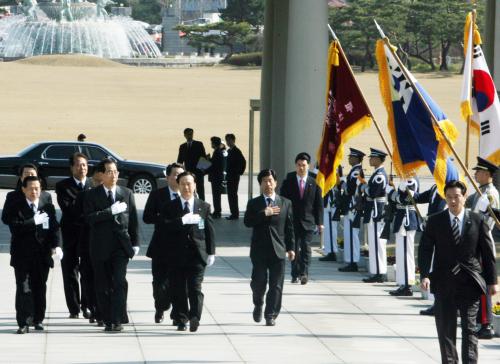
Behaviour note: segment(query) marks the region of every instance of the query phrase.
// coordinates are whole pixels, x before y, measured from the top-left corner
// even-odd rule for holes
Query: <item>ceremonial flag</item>
[[[475,24],[473,30],[472,13],[468,13],[466,21],[464,35],[465,61],[461,101],[461,111],[462,117],[467,121],[470,117],[471,127],[472,131],[479,134],[479,156],[497,165],[500,165],[500,102],[481,47],[481,38],[479,33]]]
[[[438,129],[433,123],[432,118],[426,107],[428,105],[441,127],[452,142],[456,140],[458,133],[456,128],[408,70],[401,68],[383,40],[378,40],[376,47],[376,56],[379,67],[380,90],[388,115],[388,125],[393,145],[393,161],[396,171],[400,177],[414,176],[420,167],[427,165],[434,177],[440,194],[444,197],[444,185],[451,180],[456,180],[460,178],[459,173],[452,160],[449,156],[450,152],[448,145]],[[409,77],[422,96],[422,99],[413,88],[410,80],[406,78],[405,73]]]
[[[334,40],[329,47],[327,67],[327,80],[326,111],[321,142],[317,154],[318,165],[317,184],[321,187],[323,196],[336,185],[337,181],[336,171],[343,157],[345,143],[371,124],[371,118],[369,109],[355,80],[347,60],[338,41]]]

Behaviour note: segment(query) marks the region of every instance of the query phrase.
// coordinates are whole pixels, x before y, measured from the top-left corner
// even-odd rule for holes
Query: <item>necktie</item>
[[[113,205],[114,201],[113,194],[111,190],[109,190],[108,193],[108,201],[110,205]]]
[[[36,207],[34,203],[33,202],[30,206],[34,213],[38,212],[37,211]]]
[[[84,187],[82,183],[80,182],[78,185],[79,190],[82,191],[84,190]]]
[[[268,197],[269,198],[266,198],[268,208],[270,206],[272,206],[272,199]]]
[[[453,219],[452,228],[452,232],[455,243],[455,244],[459,244],[460,240],[460,235],[459,221],[458,217],[456,217]]]
[[[303,179],[300,179],[300,185],[299,183],[300,191],[300,198],[302,199],[304,195],[304,183]]]
[[[172,195],[174,200],[175,199],[178,198],[179,195],[178,194],[174,192]]]
[[[184,205],[183,213],[186,214],[190,213],[189,203],[190,202],[186,201],[185,200]]]

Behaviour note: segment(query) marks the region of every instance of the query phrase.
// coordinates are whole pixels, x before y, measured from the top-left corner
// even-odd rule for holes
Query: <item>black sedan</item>
[[[136,193],[149,193],[157,188],[166,186],[165,173],[165,166],[157,164],[133,161],[124,159],[110,150],[98,144],[83,142],[42,142],[36,143],[20,151],[17,155],[0,157],[0,188],[9,189],[14,189],[18,180],[18,173],[19,167],[27,163],[31,163],[37,166],[41,178],[46,189],[54,189],[57,182],[69,176],[70,172],[68,159],[73,153],[80,152],[88,156],[89,175],[97,163],[104,158],[109,157],[115,160],[120,173],[118,184],[131,188]]]

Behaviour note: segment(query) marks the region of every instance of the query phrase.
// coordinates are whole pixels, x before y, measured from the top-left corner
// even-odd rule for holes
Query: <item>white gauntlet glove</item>
[[[200,222],[201,218],[199,214],[198,214],[189,213],[183,216],[182,217],[182,221],[183,225],[190,225],[197,224]]]
[[[120,202],[116,201],[111,207],[111,211],[113,215],[116,215],[126,211],[127,207],[127,204],[124,202]]]
[[[479,199],[477,203],[477,207],[478,211],[482,212],[486,212],[488,208],[489,204],[489,200],[487,195],[485,194],[483,194]]]
[[[47,213],[41,213],[37,212],[34,216],[35,225],[38,225],[46,223],[49,221],[49,217]]]
[[[55,254],[58,259],[61,260],[63,259],[63,254],[64,256],[62,249],[60,247],[56,247],[55,250],[54,254]]]
[[[215,261],[215,255],[208,255],[207,260],[207,266],[209,267],[213,265]]]

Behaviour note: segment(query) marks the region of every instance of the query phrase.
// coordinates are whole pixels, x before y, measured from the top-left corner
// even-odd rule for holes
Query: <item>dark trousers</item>
[[[475,331],[476,321],[479,305],[479,295],[476,297],[467,297],[450,294],[442,295],[436,292],[435,297],[435,319],[440,347],[442,363],[451,364],[459,363],[456,345],[457,315],[457,308],[460,313],[462,333],[462,351],[461,353],[462,363],[467,364],[477,363],[478,359],[478,339]]]
[[[121,249],[116,249],[107,260],[93,259],[93,264],[98,308],[106,325],[125,323],[127,321],[125,316],[128,285],[126,279],[126,270],[129,259],[125,252]]]
[[[90,311],[92,316],[97,320],[102,320],[97,307],[97,300],[95,284],[95,278],[94,273],[90,259],[89,253],[88,252],[84,253],[81,253],[80,260],[81,287],[82,295],[82,307],[87,307]],[[83,306],[83,297],[86,297],[86,304],[87,305]]]
[[[171,305],[171,300],[170,285],[169,281],[167,265],[164,260],[157,258],[153,257],[151,263],[151,268],[153,279],[152,283],[153,289],[153,293],[155,309],[157,311],[163,312],[169,310]],[[172,311],[171,318],[175,318]]]
[[[222,180],[217,179],[211,181],[213,199],[214,214],[220,214],[221,212],[221,205],[222,185]]]
[[[227,189],[228,201],[230,209],[231,216],[239,217],[238,192],[239,182],[240,180],[240,176],[234,177],[227,178]]]
[[[84,305],[80,298],[80,272],[79,255],[77,249],[77,245],[73,238],[72,240],[67,238],[64,240],[63,251],[64,255],[61,264],[65,297],[67,306],[70,313],[75,315],[80,312],[80,306],[85,307],[88,305]],[[83,301],[83,294],[82,299]]]
[[[308,276],[309,267],[311,259],[311,250],[310,246],[314,232],[305,230],[302,226],[295,226],[295,259],[291,263],[291,274],[292,278],[297,278],[303,276]]]
[[[196,193],[198,194],[198,198],[204,201],[205,201],[204,179],[204,172],[200,170],[195,170],[194,175],[195,173]]]
[[[285,259],[279,259],[270,255],[269,257],[257,258],[252,259],[252,263],[253,267],[250,286],[253,294],[253,302],[255,306],[262,306],[264,302],[264,296],[266,292],[267,284],[269,284],[269,288],[266,295],[264,315],[266,319],[271,318],[275,318],[279,315],[281,307],[283,286],[284,282],[285,263]]]
[[[170,281],[173,294],[173,306],[177,313],[179,321],[184,322],[193,319],[201,319],[204,297],[201,289],[205,270],[205,266],[200,260],[200,258],[192,254],[185,264],[181,266],[172,267],[169,273]]]
[[[26,264],[22,266],[14,267],[16,283],[16,295],[15,299],[16,319],[19,327],[36,323],[40,323],[44,321],[46,306],[46,284],[49,271],[49,267],[41,257],[36,257]]]

